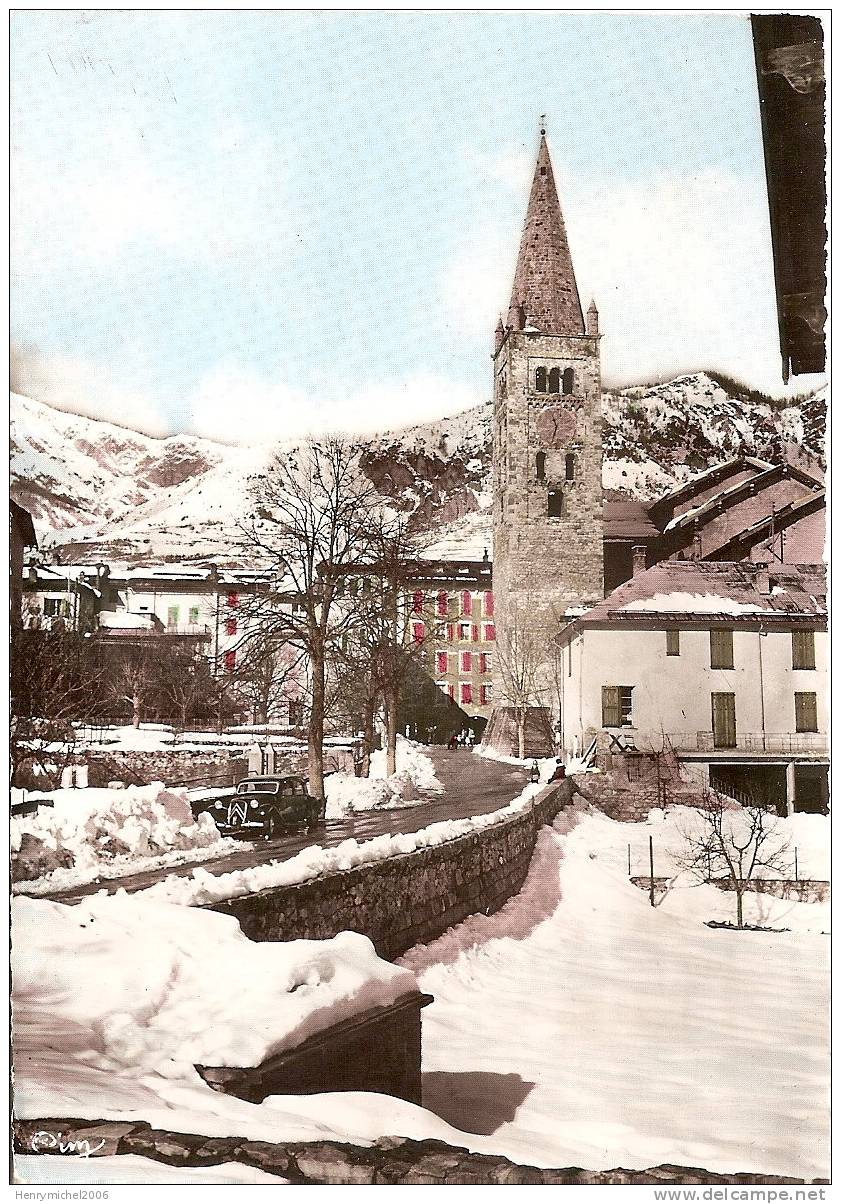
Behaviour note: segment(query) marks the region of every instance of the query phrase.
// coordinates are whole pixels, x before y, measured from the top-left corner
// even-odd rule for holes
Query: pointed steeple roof
[[[565,335],[583,335],[586,331],[563,219],[544,131],[541,129],[541,140],[520,247],[509,312],[509,324],[518,328],[517,314],[520,309],[525,317],[525,323],[545,333]]]

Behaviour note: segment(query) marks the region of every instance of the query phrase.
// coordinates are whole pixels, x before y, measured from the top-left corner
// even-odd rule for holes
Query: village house
[[[214,565],[33,565],[23,571],[21,609],[24,628],[73,631],[90,636],[97,645],[116,654],[153,637],[164,650],[169,646],[178,657],[187,652],[208,659],[215,673],[236,676],[245,666],[245,650],[252,621],[248,602],[265,581],[265,575],[254,570],[221,569]],[[272,692],[282,696],[271,719],[294,727],[304,721],[303,684],[295,674],[289,673],[288,690]]]
[[[643,571],[565,627],[558,636],[562,655],[560,737],[567,757],[583,751],[595,740],[599,753],[674,753],[690,777],[741,799],[751,798],[789,810],[825,810],[828,803],[828,648],[825,568],[821,565],[770,565],[753,562],[672,560]]]
[[[32,564],[20,571],[19,611],[24,629],[86,633],[95,630],[100,609],[108,597],[108,567],[104,565],[58,565]]]

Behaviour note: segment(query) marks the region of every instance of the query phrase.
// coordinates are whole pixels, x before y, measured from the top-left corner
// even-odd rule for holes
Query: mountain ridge
[[[236,563],[236,525],[250,478],[263,470],[272,454],[298,445],[302,440],[282,440],[261,448],[226,445],[194,435],[148,436],[106,421],[73,414],[13,393],[11,443],[11,495],[32,513],[41,545],[62,557],[157,561],[207,559]],[[729,381],[726,388],[714,374],[692,373],[658,384],[603,392],[604,486],[648,501],[713,464],[739,454],[796,462],[818,477],[822,474],[827,390],[783,406]],[[374,436],[356,437],[362,467],[383,497],[436,534],[433,554],[480,557],[491,544],[491,406],[487,404],[436,421],[416,423]]]

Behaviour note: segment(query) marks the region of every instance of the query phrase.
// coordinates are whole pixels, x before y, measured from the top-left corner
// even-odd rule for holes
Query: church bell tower
[[[594,603],[603,596],[603,529],[601,395],[598,316],[594,302],[583,315],[545,134],[542,130],[507,318],[500,317],[495,336],[493,446],[494,492],[494,584],[497,636],[493,713],[483,740],[500,751],[517,752],[511,678],[518,668],[525,674],[528,660],[541,662],[528,725],[527,756],[551,752],[551,639],[567,619],[568,611]]]

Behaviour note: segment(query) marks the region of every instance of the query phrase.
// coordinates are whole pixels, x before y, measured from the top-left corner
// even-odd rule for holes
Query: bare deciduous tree
[[[135,649],[127,650],[108,677],[108,694],[115,703],[129,705],[131,709],[131,722],[133,727],[139,728],[146,708],[155,695],[162,665],[166,654],[157,641],[150,641]]]
[[[495,652],[502,689],[502,702],[514,711],[518,736],[518,755],[521,760],[525,757],[525,730],[529,710],[543,705],[546,688],[545,667],[549,653],[546,642],[529,621],[530,606],[527,600],[518,605],[512,603],[503,631],[497,641]]]
[[[288,702],[293,693],[298,699],[307,691],[302,664],[303,653],[271,632],[266,633],[259,626],[245,634],[237,649],[237,665],[232,682],[232,690],[248,709],[253,724],[264,724],[278,717],[283,704]]]
[[[323,738],[327,703],[327,665],[329,657],[354,620],[346,608],[336,607],[349,564],[365,561],[370,555],[372,523],[375,519],[378,501],[373,486],[359,468],[358,455],[348,442],[333,436],[318,440],[312,439],[291,453],[277,456],[266,471],[255,479],[250,491],[255,514],[240,527],[247,552],[269,567],[274,584],[254,596],[248,608],[263,634],[291,644],[305,654],[311,691],[308,730],[308,772],[310,793],[324,798]]]
[[[788,843],[780,833],[777,817],[766,807],[759,805],[743,805],[712,791],[705,791],[703,805],[697,811],[698,827],[683,830],[684,850],[678,859],[680,864],[703,882],[718,878],[728,879],[736,895],[736,927],[744,928],[743,903],[745,893],[762,870],[770,870],[773,874],[786,877],[792,870],[787,856]]]
[[[76,750],[76,734],[72,721],[93,718],[102,707],[105,677],[103,664],[89,641],[75,633],[12,629],[10,660],[11,705],[10,710],[10,756],[13,781],[17,772],[29,763],[53,786],[58,786],[64,768],[73,762]]]
[[[425,608],[415,614],[411,607],[412,586],[417,579],[418,560],[426,541],[426,533],[413,527],[410,516],[403,514],[382,515],[371,531],[371,573],[366,578],[366,589],[357,592],[354,599],[355,620],[349,643],[351,656],[357,656],[359,679],[363,686],[364,724],[365,741],[370,750],[377,704],[381,701],[385,723],[386,745],[386,774],[396,773],[397,722],[400,703],[409,675],[425,662],[428,649],[438,629],[439,621]]]

